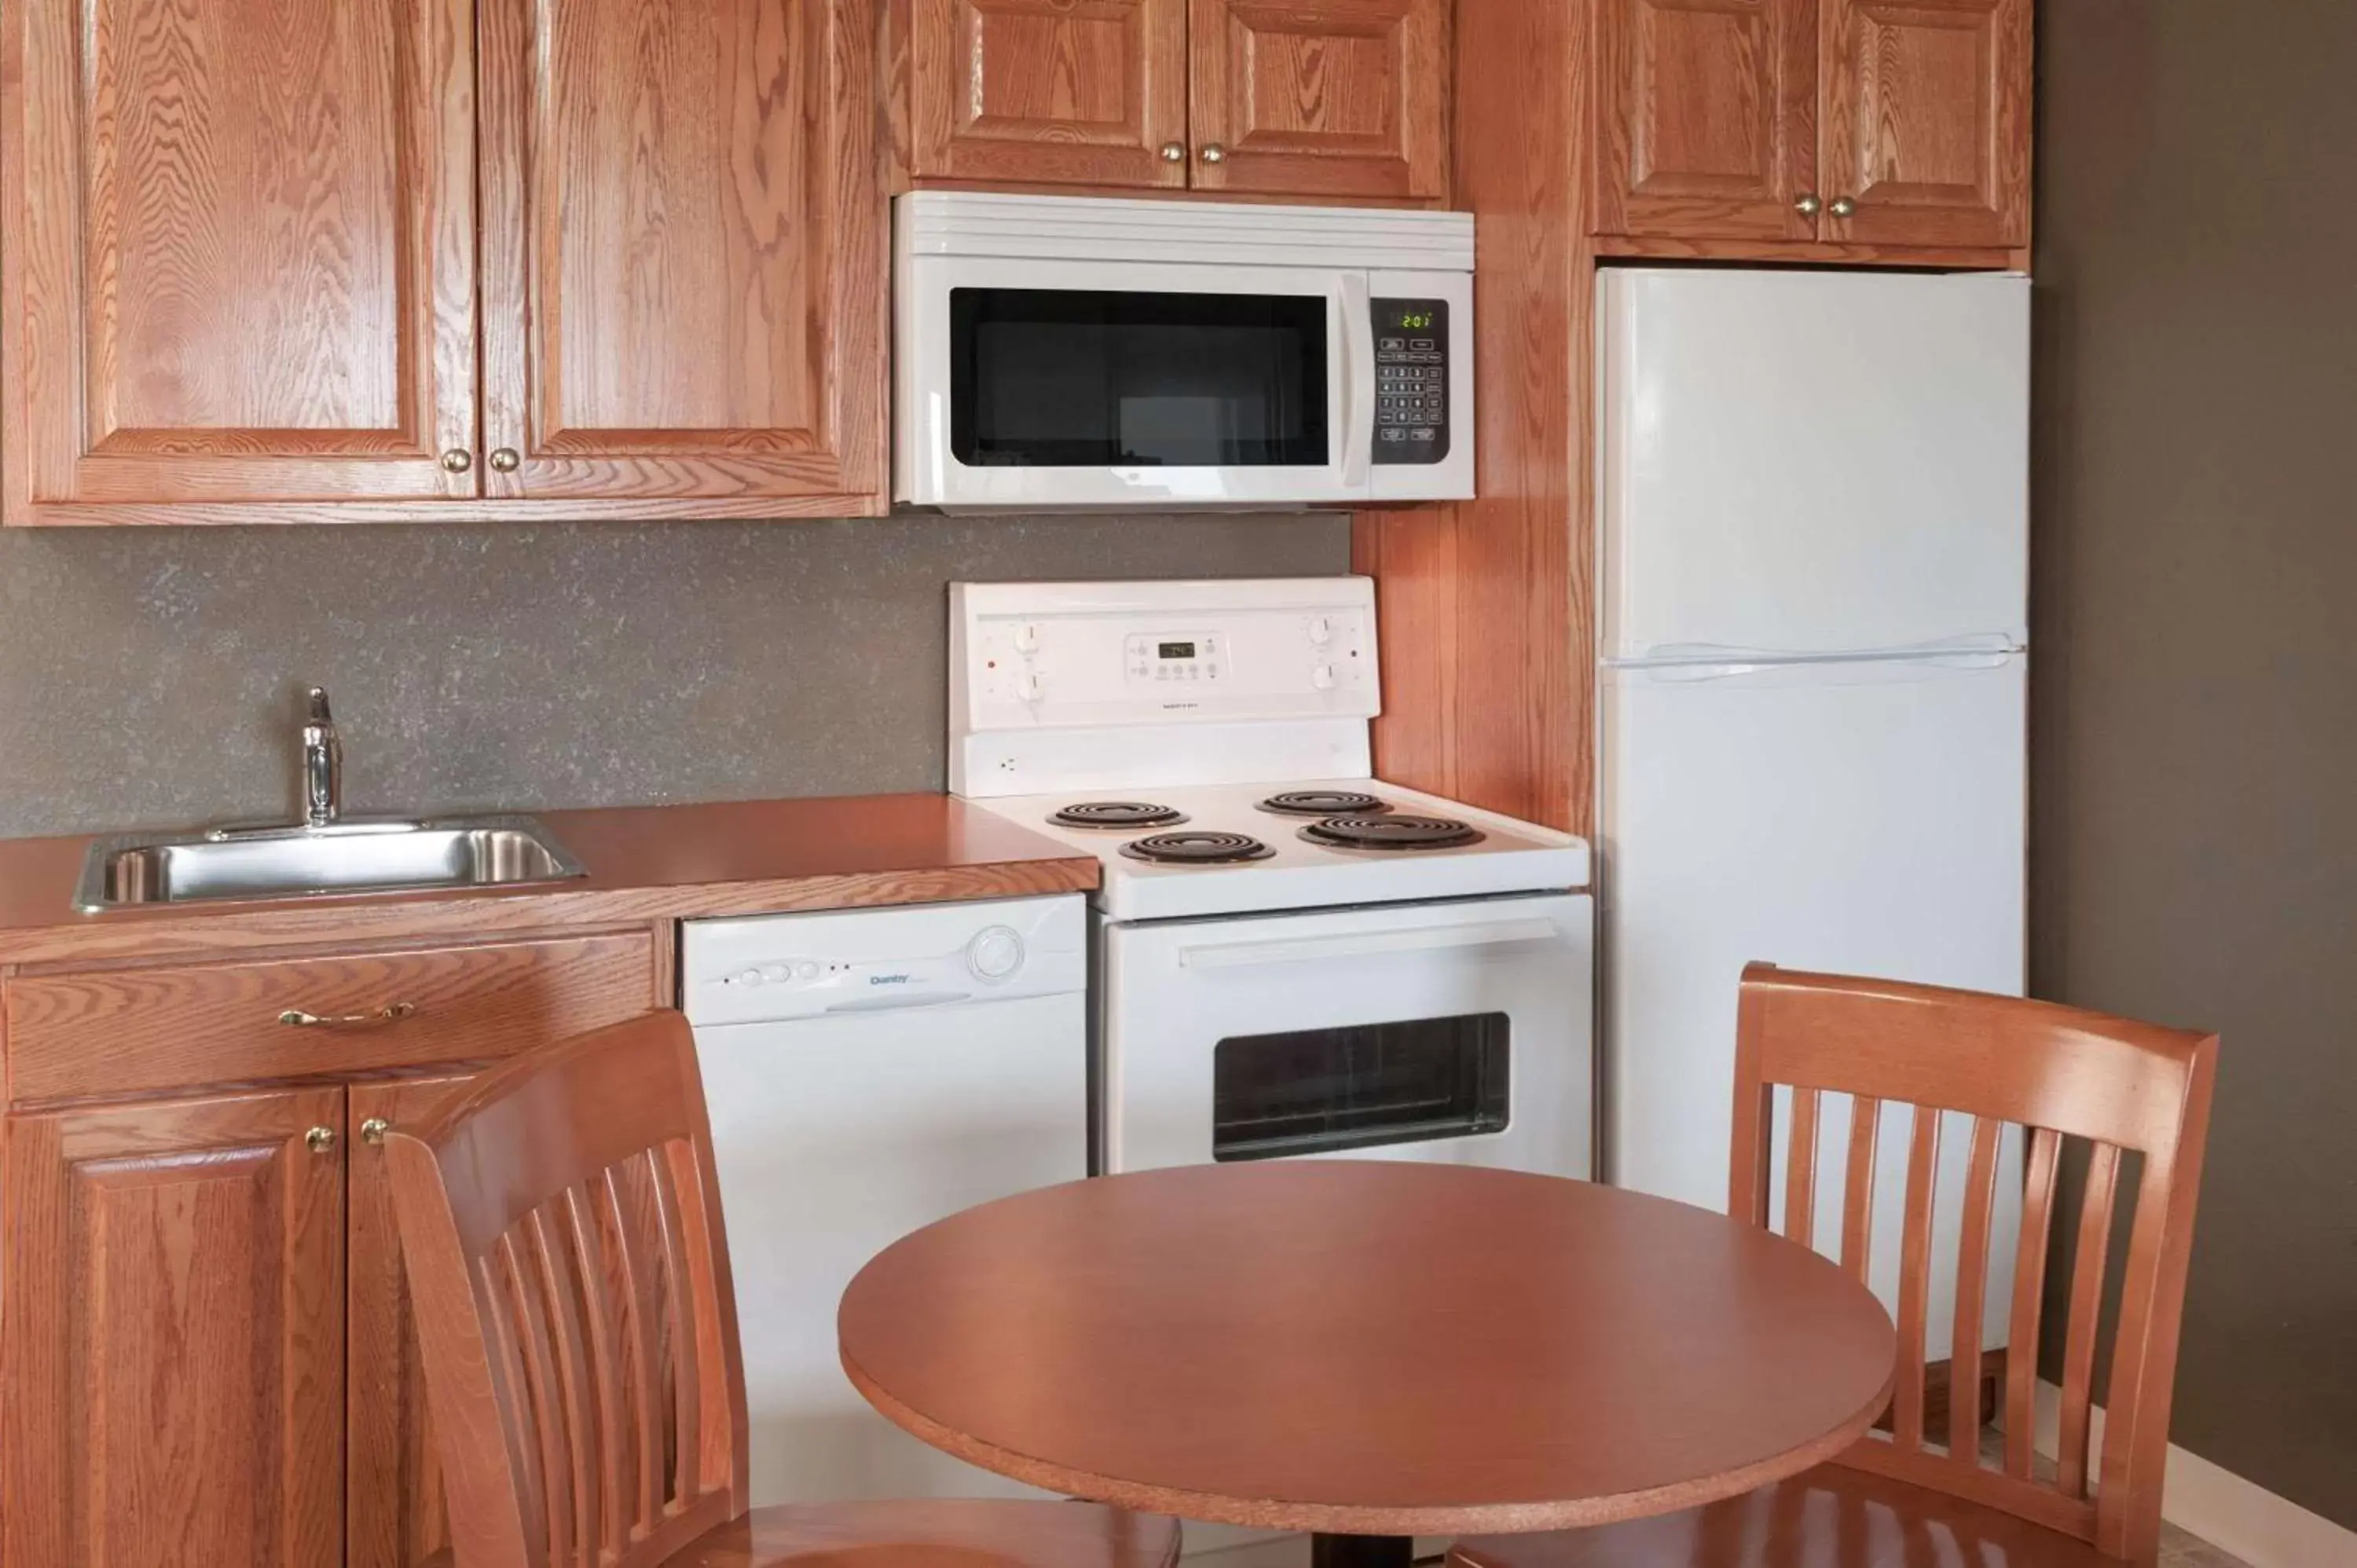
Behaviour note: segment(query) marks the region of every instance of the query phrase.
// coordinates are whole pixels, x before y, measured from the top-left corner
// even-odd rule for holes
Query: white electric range
[[[1205,582],[954,585],[950,699],[952,791],[994,812],[1100,855],[1105,871],[1093,904],[1092,1152],[1099,1171],[1318,1155],[1449,1161],[1587,1176],[1591,1165],[1592,931],[1588,847],[1579,839],[1372,779],[1369,729],[1381,700],[1372,582],[1355,578]]]

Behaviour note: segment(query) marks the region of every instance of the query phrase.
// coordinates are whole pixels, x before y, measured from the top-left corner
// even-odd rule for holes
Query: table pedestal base
[[[1402,1536],[1377,1536],[1318,1533],[1313,1536],[1312,1568],[1410,1568],[1413,1562],[1413,1538]]]

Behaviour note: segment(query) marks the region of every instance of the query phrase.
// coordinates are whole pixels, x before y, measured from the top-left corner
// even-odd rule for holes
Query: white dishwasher
[[[904,1234],[978,1203],[1087,1175],[1086,928],[1082,899],[1066,897],[689,922],[683,938],[683,1007],[693,1026],[709,1108],[744,1354],[749,1418],[751,1502],[760,1504],[893,1497],[1028,1495],[1024,1489],[919,1444],[866,1407],[839,1367],[835,1324],[840,1294],[867,1259]]]

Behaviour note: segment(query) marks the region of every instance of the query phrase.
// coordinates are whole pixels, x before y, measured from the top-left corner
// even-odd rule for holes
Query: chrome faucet
[[[307,692],[307,713],[301,732],[301,786],[303,800],[303,827],[313,831],[334,826],[341,817],[341,746],[325,690],[313,685]]]

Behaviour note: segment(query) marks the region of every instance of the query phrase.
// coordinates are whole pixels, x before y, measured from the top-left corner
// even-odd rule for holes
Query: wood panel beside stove
[[[1566,66],[1587,56],[1589,8],[1574,5],[1460,6],[1458,20],[1457,198],[1479,218],[1476,285],[1480,499],[1440,508],[1361,513],[1354,527],[1354,569],[1377,578],[1385,708],[1373,731],[1378,777],[1583,835],[1592,827],[1591,553],[1592,246],[1582,131],[1588,120],[1589,75]]]
[[[1782,49],[1754,47],[1783,13],[1772,5],[1676,6],[1677,47],[1710,69],[1669,79],[1631,37],[1663,21],[1651,0],[1581,0],[1567,5],[1458,5],[1455,26],[1455,199],[1477,217],[1478,499],[1444,506],[1361,512],[1354,521],[1353,567],[1377,580],[1385,710],[1373,729],[1375,772],[1385,779],[1586,836],[1594,831],[1594,343],[1597,267],[1628,263],[2027,270],[2029,124],[2015,110],[2029,96],[2029,0],[1971,0],[1942,22],[1995,40],[1966,70],[1907,101],[1904,132],[1921,188],[1890,194],[1893,213],[1860,196],[1834,206],[1813,189],[1783,189],[1830,155],[1857,160],[1854,147],[1819,147],[1813,95],[1784,81],[1820,41],[1795,34]],[[1627,152],[1655,125],[1687,123],[1733,99],[1749,102],[1792,146],[1682,147],[1717,167],[1741,151],[1792,166],[1760,174],[1761,188],[1799,205],[1727,228],[1725,203],[1664,199],[1631,222]],[[1933,156],[1973,148],[1969,179]],[[1825,68],[1835,89],[1859,91],[1840,57]]]

